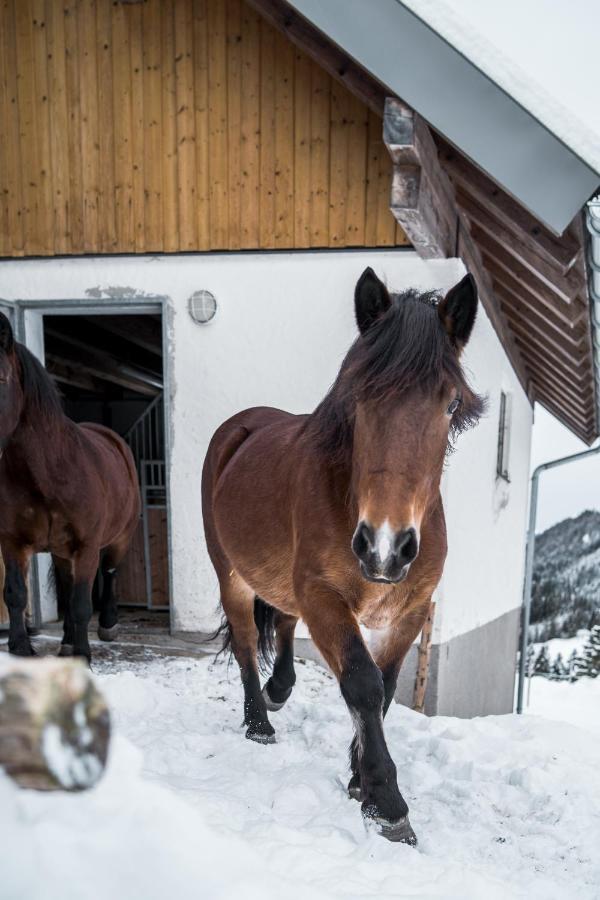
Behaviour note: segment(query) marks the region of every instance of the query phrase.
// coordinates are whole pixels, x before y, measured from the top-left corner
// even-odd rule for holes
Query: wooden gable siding
[[[229,249],[390,246],[408,243],[389,209],[391,162],[382,141],[382,120],[240,0],[147,0],[141,3],[81,0],[0,0],[0,256],[100,253],[165,252]]]

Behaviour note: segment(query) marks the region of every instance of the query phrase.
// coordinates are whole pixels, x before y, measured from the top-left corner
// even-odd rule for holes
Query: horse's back
[[[265,512],[270,510],[272,501],[282,497],[284,489],[284,476],[282,464],[287,467],[286,448],[300,430],[307,417],[270,407],[254,407],[236,414],[222,424],[213,435],[204,462],[202,480],[202,503],[205,534],[209,553],[218,571],[223,551],[217,530],[216,517],[234,522],[236,530],[243,526],[242,521],[251,513],[250,504],[240,504],[240,497],[252,497],[251,486],[263,496]]]
[[[110,428],[96,423],[79,423],[79,435],[88,450],[88,461],[91,461],[94,474],[114,499],[111,520],[119,519],[125,531],[129,531],[137,522],[141,505],[136,467],[132,452],[123,438]]]

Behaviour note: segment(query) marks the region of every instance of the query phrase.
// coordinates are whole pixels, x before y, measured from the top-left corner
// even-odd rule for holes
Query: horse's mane
[[[475,424],[485,410],[485,400],[469,387],[456,351],[440,320],[437,309],[441,296],[436,292],[420,293],[411,289],[399,294],[393,294],[391,307],[365,334],[358,337],[346,355],[334,384],[306,423],[305,430],[335,463],[347,461],[352,451],[354,413],[357,402],[370,399],[383,400],[395,396],[399,398],[411,389],[418,389],[424,392],[437,392],[447,383],[456,384],[463,401],[452,417],[449,444],[449,451],[459,433]]]
[[[47,426],[63,419],[64,415],[60,396],[54,382],[38,359],[23,345],[15,342],[15,351],[19,366],[21,383],[24,397],[23,417],[29,422],[43,421]]]

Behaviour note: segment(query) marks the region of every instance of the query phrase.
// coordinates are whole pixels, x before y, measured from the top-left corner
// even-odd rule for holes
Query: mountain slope
[[[572,637],[581,628],[590,628],[600,621],[600,512],[587,510],[576,518],[564,520],[536,537],[531,616],[531,638],[535,641],[544,641],[557,637]]]

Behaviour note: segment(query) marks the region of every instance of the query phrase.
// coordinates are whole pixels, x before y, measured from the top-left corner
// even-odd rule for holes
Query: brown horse
[[[100,603],[99,638],[113,641],[117,631],[117,611],[113,584],[115,569],[126,552],[139,519],[140,501],[138,482],[132,454],[122,439],[111,430],[94,424],[76,424],[64,415],[56,388],[39,361],[23,346],[15,341],[9,320],[0,313],[0,547],[5,566],[4,600],[10,615],[9,651],[23,657],[33,653],[25,622],[28,566],[33,552],[51,552],[55,568],[58,599],[65,612],[61,655],[77,655],[90,660],[88,626],[92,612],[91,591],[102,553],[103,588]]]
[[[484,403],[467,384],[458,358],[473,328],[477,306],[476,285],[468,275],[443,298],[411,291],[394,297],[369,267],[362,275],[355,289],[355,313],[360,334],[346,356],[334,386],[312,415],[295,416],[273,408],[254,408],[235,415],[218,429],[210,444],[203,471],[203,512],[208,549],[218,576],[228,641],[240,667],[245,696],[246,737],[266,744],[275,740],[267,712],[278,710],[287,700],[294,684],[293,633],[301,617],[338,680],[356,729],[351,751],[350,796],[362,800],[363,815],[391,840],[416,843],[384,736],[383,718],[393,697],[402,661],[425,621],[432,592],[440,579],[446,554],[446,532],[439,486],[446,453],[453,437],[480,417]],[[257,668],[257,645],[266,650],[274,633],[276,650],[273,672],[261,692]],[[380,630],[379,642],[372,656],[360,631],[360,624]]]

